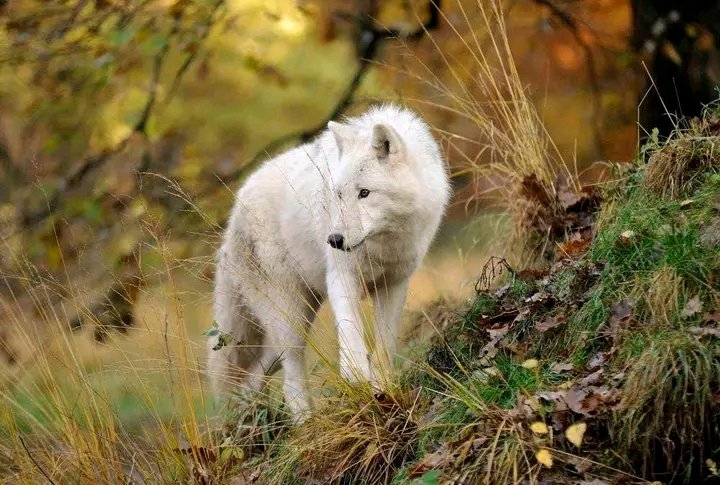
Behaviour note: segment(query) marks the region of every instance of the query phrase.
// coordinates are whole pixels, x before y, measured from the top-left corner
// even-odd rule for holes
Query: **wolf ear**
[[[399,134],[390,126],[383,124],[377,124],[373,127],[372,138],[372,146],[375,151],[377,158],[381,161],[386,162],[404,152],[404,144]]]
[[[345,141],[355,136],[355,132],[354,129],[347,125],[342,124],[334,121],[329,121],[327,126],[329,130],[330,130],[334,137],[339,151],[342,151],[343,146],[345,143]]]

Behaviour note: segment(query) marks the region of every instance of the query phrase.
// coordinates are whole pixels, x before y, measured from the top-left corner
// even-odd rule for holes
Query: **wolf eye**
[[[358,196],[359,199],[366,198],[370,193],[371,192],[367,189],[361,189]]]

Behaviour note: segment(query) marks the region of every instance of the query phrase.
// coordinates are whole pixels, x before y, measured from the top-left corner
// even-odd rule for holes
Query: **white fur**
[[[416,114],[396,106],[388,105],[371,109],[360,117],[347,119],[343,124],[333,122],[315,141],[290,150],[266,162],[240,188],[217,260],[214,316],[221,332],[232,337],[233,343],[214,351],[219,337],[210,338],[208,370],[217,393],[231,381],[257,393],[280,362],[284,370],[285,402],[298,417],[309,409],[304,372],[303,357],[307,332],[322,301],[328,299],[335,316],[340,344],[340,372],[345,379],[376,381],[391,371],[399,321],[405,301],[409,279],[423,259],[438,228],[451,191],[442,155],[426,124]],[[371,359],[364,340],[359,304],[365,294],[371,294],[375,307],[379,355]],[[343,234],[347,251],[332,248],[327,241],[330,234]],[[370,190],[368,197],[358,198],[362,188]]]

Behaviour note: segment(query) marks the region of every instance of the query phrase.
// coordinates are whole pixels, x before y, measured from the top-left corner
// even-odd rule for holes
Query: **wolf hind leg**
[[[283,392],[286,405],[296,421],[302,421],[310,412],[310,401],[306,383],[304,356],[310,324],[314,319],[321,302],[317,296],[307,291],[300,290],[293,292],[286,287],[285,291],[274,293],[271,299],[270,307],[266,313],[267,322],[265,323],[270,339],[279,351],[281,365],[284,372],[283,385]]]
[[[215,291],[214,318],[220,332],[208,339],[207,346],[208,351],[207,372],[213,393],[217,397],[227,390],[243,386],[250,368],[264,356],[262,344],[265,332],[250,308],[246,303],[245,296],[240,288],[233,284],[224,267],[219,265]]]

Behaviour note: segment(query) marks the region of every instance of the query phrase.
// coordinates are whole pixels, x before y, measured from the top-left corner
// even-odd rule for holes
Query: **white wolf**
[[[315,141],[293,149],[266,162],[240,188],[217,259],[214,314],[221,335],[209,339],[208,371],[216,393],[231,383],[256,392],[262,390],[268,376],[281,366],[284,370],[284,394],[287,405],[297,417],[309,410],[303,359],[307,330],[323,300],[329,299],[335,318],[340,346],[340,371],[344,379],[374,381],[388,374],[394,354],[399,321],[405,300],[410,276],[420,264],[438,228],[451,192],[444,161],[427,125],[413,112],[390,105],[375,108],[342,124],[334,122]],[[365,293],[371,295],[375,307],[377,354],[372,360],[365,343],[359,305]],[[229,336],[228,343],[221,340],[224,334]]]

